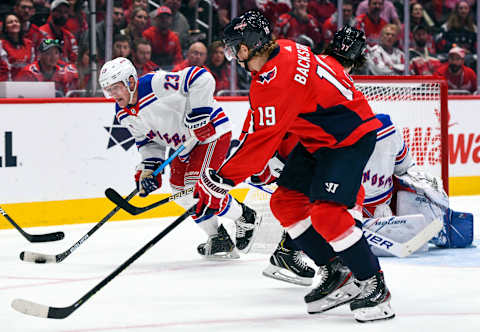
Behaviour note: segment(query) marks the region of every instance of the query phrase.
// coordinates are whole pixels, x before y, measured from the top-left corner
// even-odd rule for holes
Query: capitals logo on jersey
[[[256,81],[262,84],[267,83],[268,83],[273,80],[276,76],[277,72],[277,67],[275,66],[274,68],[267,72],[263,73],[259,75],[259,80]]]

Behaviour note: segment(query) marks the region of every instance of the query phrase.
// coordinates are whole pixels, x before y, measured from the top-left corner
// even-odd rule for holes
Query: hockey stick
[[[117,207],[121,208],[133,215],[137,215],[143,213],[161,205],[185,196],[192,193],[195,188],[191,187],[184,190],[174,194],[166,198],[143,207],[138,207],[131,204],[112,188],[108,188],[105,192],[106,197],[111,201],[117,205]]]
[[[91,229],[79,240],[67,250],[61,253],[56,255],[52,255],[33,252],[28,251],[24,251],[20,253],[20,259],[27,262],[42,263],[60,263],[80,246],[84,242],[91,236],[105,223],[114,215],[121,209],[117,206]],[[133,198],[137,194],[138,190],[136,189],[125,198],[127,201]]]
[[[127,200],[123,199],[120,194],[113,189],[109,188],[105,191],[105,195],[114,203],[121,208],[133,215],[136,215],[147,211],[165,203],[165,199],[159,201],[149,205],[145,207],[137,207],[129,204]],[[168,165],[187,147],[195,142],[197,140],[193,137],[191,137],[182,145],[161,165],[154,171],[152,175],[155,176],[157,175]],[[175,199],[190,193],[191,192],[184,192],[191,190],[192,193],[194,188],[190,188],[171,196],[180,195],[174,198]]]
[[[64,233],[62,232],[58,232],[43,234],[30,234],[24,231],[19,225],[15,223],[13,219],[0,207],[0,213],[30,242],[36,243],[37,242],[45,242],[56,241],[60,240],[64,238]]]
[[[118,205],[90,230],[85,235],[66,251],[56,255],[48,255],[40,253],[25,251],[20,253],[20,259],[24,261],[38,263],[58,263],[62,261],[74,251],[94,233],[115,214],[121,209]],[[180,146],[178,150],[155,170],[154,175],[156,175],[162,171],[173,159],[191,143],[196,142],[193,137],[185,142],[185,144]],[[183,197],[185,190],[176,194],[162,200],[157,206],[178,198]],[[114,192],[126,203],[134,197],[138,193],[138,189],[135,189],[124,199],[112,189],[110,190]],[[172,196],[176,196],[173,199]]]
[[[21,299],[14,299],[11,304],[12,308],[22,313],[43,318],[47,318],[62,319],[67,317],[77,309],[113,279],[158,242],[194,212],[194,206],[193,206],[179,217],[172,223],[135,253],[126,261],[78,300],[72,305],[65,307],[52,307]]]
[[[362,230],[366,239],[369,244],[389,252],[393,255],[399,257],[405,257],[416,251],[436,235],[438,234],[443,227],[443,223],[441,219],[435,219],[411,239],[406,242],[399,242],[364,227]],[[257,185],[247,182],[250,185],[267,193],[272,194],[272,192],[262,186]]]

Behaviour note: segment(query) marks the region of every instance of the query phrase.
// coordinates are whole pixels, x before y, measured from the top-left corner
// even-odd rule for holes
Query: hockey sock
[[[312,225],[301,234],[295,238],[293,240],[297,247],[305,252],[309,258],[311,258],[315,263],[318,266],[326,265],[329,261],[337,255],[332,248],[320,234],[316,232]]]
[[[225,217],[231,220],[236,220],[242,216],[243,210],[241,204],[229,194],[228,195],[228,199],[226,204],[222,208],[219,212],[218,215],[219,216]]]
[[[198,222],[194,218],[194,220],[200,228],[201,228],[206,232],[208,236],[214,235],[218,233],[218,229],[219,225],[218,224],[218,220],[217,216],[213,215],[208,218],[208,219]]]
[[[345,265],[351,270],[357,280],[365,280],[371,277],[380,270],[379,262],[377,257],[371,253],[370,249],[364,236],[362,236],[358,241],[348,248],[344,250],[337,253],[342,259]]]
[[[280,244],[283,248],[295,251],[301,250],[300,249],[295,242],[287,232],[285,237],[280,243]]]

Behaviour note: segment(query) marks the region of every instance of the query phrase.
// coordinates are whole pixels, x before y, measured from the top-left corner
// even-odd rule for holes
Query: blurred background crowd
[[[54,81],[58,96],[90,96],[97,73],[91,62],[99,69],[106,60],[120,56],[129,58],[137,69],[140,76],[156,69],[175,71],[194,65],[207,67],[215,78],[217,95],[226,95],[233,90],[248,91],[249,74],[237,65],[226,61],[221,40],[223,28],[230,21],[232,13],[240,14],[256,7],[270,20],[275,37],[291,39],[310,47],[319,54],[332,38],[340,23],[355,26],[365,31],[368,45],[367,64],[354,74],[369,75],[438,75],[446,77],[451,93],[474,94],[477,89],[476,65],[477,55],[476,0],[342,0],[202,0],[135,0],[113,1],[113,8],[107,11],[107,0],[4,0],[0,5],[0,81]],[[91,30],[95,31],[96,45],[91,48]],[[93,15],[91,2],[95,1]],[[111,19],[106,16],[111,12]]]

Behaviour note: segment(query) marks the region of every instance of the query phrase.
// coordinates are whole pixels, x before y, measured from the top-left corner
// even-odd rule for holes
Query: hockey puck
[[[20,258],[23,262],[24,258],[24,254],[23,250],[20,254]]]

